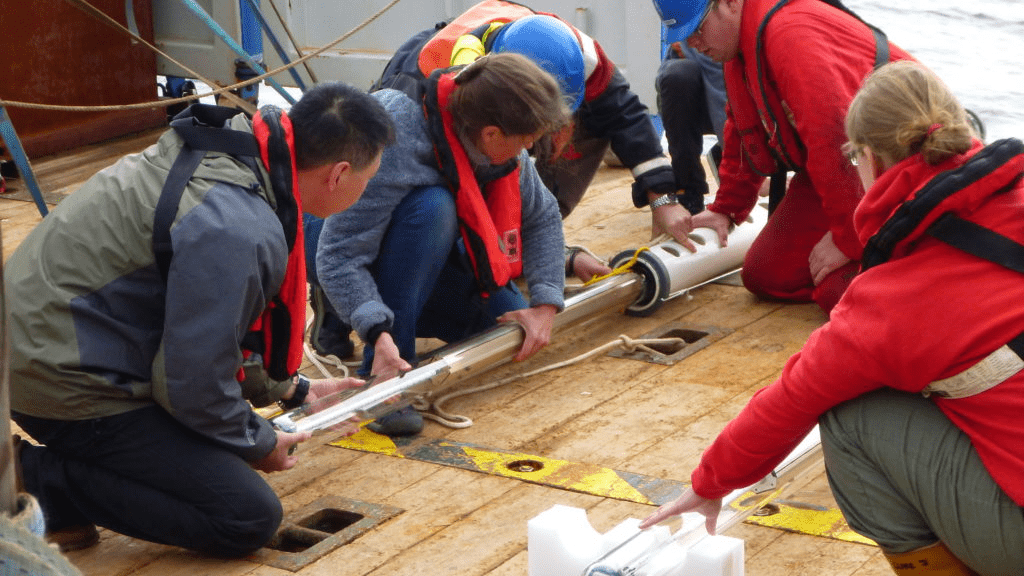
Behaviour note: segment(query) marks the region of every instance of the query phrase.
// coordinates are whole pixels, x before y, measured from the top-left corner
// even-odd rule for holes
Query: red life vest
[[[429,77],[435,70],[450,68],[452,50],[457,39],[483,25],[493,22],[510,22],[516,19],[536,14],[533,10],[521,5],[500,0],[484,0],[457,17],[436,33],[421,49],[418,60],[420,70],[424,77]]]
[[[272,300],[251,329],[262,332],[264,347],[264,364],[272,378],[279,380],[297,373],[302,361],[307,297],[307,288],[301,196],[298,187],[294,148],[294,135],[290,119],[284,112],[272,107],[264,107],[253,117],[253,130],[259,146],[262,163],[269,173],[279,204],[277,211],[286,229],[286,236],[290,241],[286,273],[279,292]],[[282,217],[282,210],[289,210],[293,204],[295,208],[294,233],[290,230],[292,217]],[[282,202],[281,197],[287,198],[289,202]]]
[[[734,125],[739,135],[745,157],[755,171],[763,175],[775,174],[781,167],[798,172],[805,165],[805,150],[771,80],[763,58],[760,53],[760,42],[769,13],[776,2],[761,2],[750,11],[744,11],[744,21],[751,18],[758,23],[758,34],[741,34],[740,52],[745,58],[736,58],[724,64],[723,71]],[[795,165],[780,161],[788,156]]]
[[[774,174],[780,169],[799,171],[804,168],[807,158],[807,151],[796,129],[792,112],[781,98],[763,52],[764,36],[770,19],[789,4],[797,10],[814,10],[816,17],[840,34],[858,36],[858,46],[875,46],[875,68],[888,61],[909,58],[905,52],[889,45],[884,35],[844,8],[832,2],[815,0],[808,5],[798,0],[750,0],[744,6],[740,35],[740,52],[743,56],[726,62],[723,68],[733,123],[740,137],[744,154],[754,171],[764,175]],[[853,70],[864,69],[863,76],[869,73],[868,62],[852,57],[842,65]]]
[[[424,98],[424,109],[440,170],[455,198],[457,214],[463,239],[474,273],[482,291],[487,293],[504,286],[522,274],[521,212],[522,208],[519,184],[519,167],[486,185],[486,195],[482,194],[468,156],[455,131],[452,115],[447,108],[450,97],[456,88],[453,80],[458,70],[438,70],[430,76]]]

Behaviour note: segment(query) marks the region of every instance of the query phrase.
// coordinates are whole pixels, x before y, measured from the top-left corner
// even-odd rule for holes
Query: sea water
[[[911,54],[938,74],[957,96],[963,105],[977,114],[985,125],[988,142],[1008,137],[1024,138],[1024,3],[1017,0],[845,0],[845,4],[864,20],[882,29],[891,41]]]

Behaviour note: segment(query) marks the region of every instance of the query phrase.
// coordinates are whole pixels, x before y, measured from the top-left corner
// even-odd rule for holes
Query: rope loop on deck
[[[456,398],[500,387],[515,381],[553,370],[573,365],[616,348],[620,348],[631,353],[638,350],[654,354],[660,353],[649,346],[685,346],[686,342],[681,337],[665,338],[635,339],[620,334],[617,338],[589,351],[567,360],[551,364],[528,372],[516,374],[479,386],[447,393],[435,399],[431,399],[432,393],[422,394],[413,399],[412,406],[421,412],[423,416],[450,428],[467,428],[474,423],[469,417],[450,413],[443,408],[446,403]]]

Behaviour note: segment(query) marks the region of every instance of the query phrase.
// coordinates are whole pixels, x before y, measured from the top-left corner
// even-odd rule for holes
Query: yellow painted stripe
[[[404,439],[397,444],[387,437],[362,428],[356,435],[331,442],[333,446],[439,464],[599,496],[651,505],[659,505],[650,498],[664,500],[668,490],[675,486],[676,494],[685,484],[669,480],[650,478],[593,465],[522,453],[501,451],[444,439]],[[769,516],[747,516],[745,523],[843,541],[874,545],[872,541],[852,532],[838,509],[816,510],[775,502],[779,512]],[[755,509],[779,497],[780,491],[757,495],[751,492],[733,500],[732,507],[739,510]],[[621,473],[639,483],[635,485],[622,478]]]
[[[366,428],[364,424],[357,433],[351,436],[342,438],[331,443],[331,445],[360,451],[380,454],[402,458],[406,457],[394,443],[391,438],[385,435],[375,433]]]
[[[647,497],[621,478],[614,470],[591,465],[570,462],[519,453],[503,453],[462,446],[463,451],[475,462],[479,470],[489,474],[564,487],[565,489],[646,504],[653,504]],[[509,464],[525,460],[540,462],[543,466],[535,471],[521,472],[510,469]]]
[[[810,535],[875,546],[875,542],[856,533],[848,525],[840,510],[833,508],[824,511],[803,509],[782,504],[778,504],[780,512],[769,516],[751,516],[746,519],[746,523]]]

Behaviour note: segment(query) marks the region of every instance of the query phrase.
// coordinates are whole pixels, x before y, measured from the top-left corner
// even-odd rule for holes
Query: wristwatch
[[[670,204],[678,204],[678,199],[675,194],[671,193],[667,193],[658,197],[649,203],[650,208],[653,210],[659,207]]]
[[[285,410],[289,410],[300,407],[305,401],[310,389],[310,379],[300,373],[295,376],[295,388],[291,397],[287,399],[282,399],[278,402],[281,408]]]

